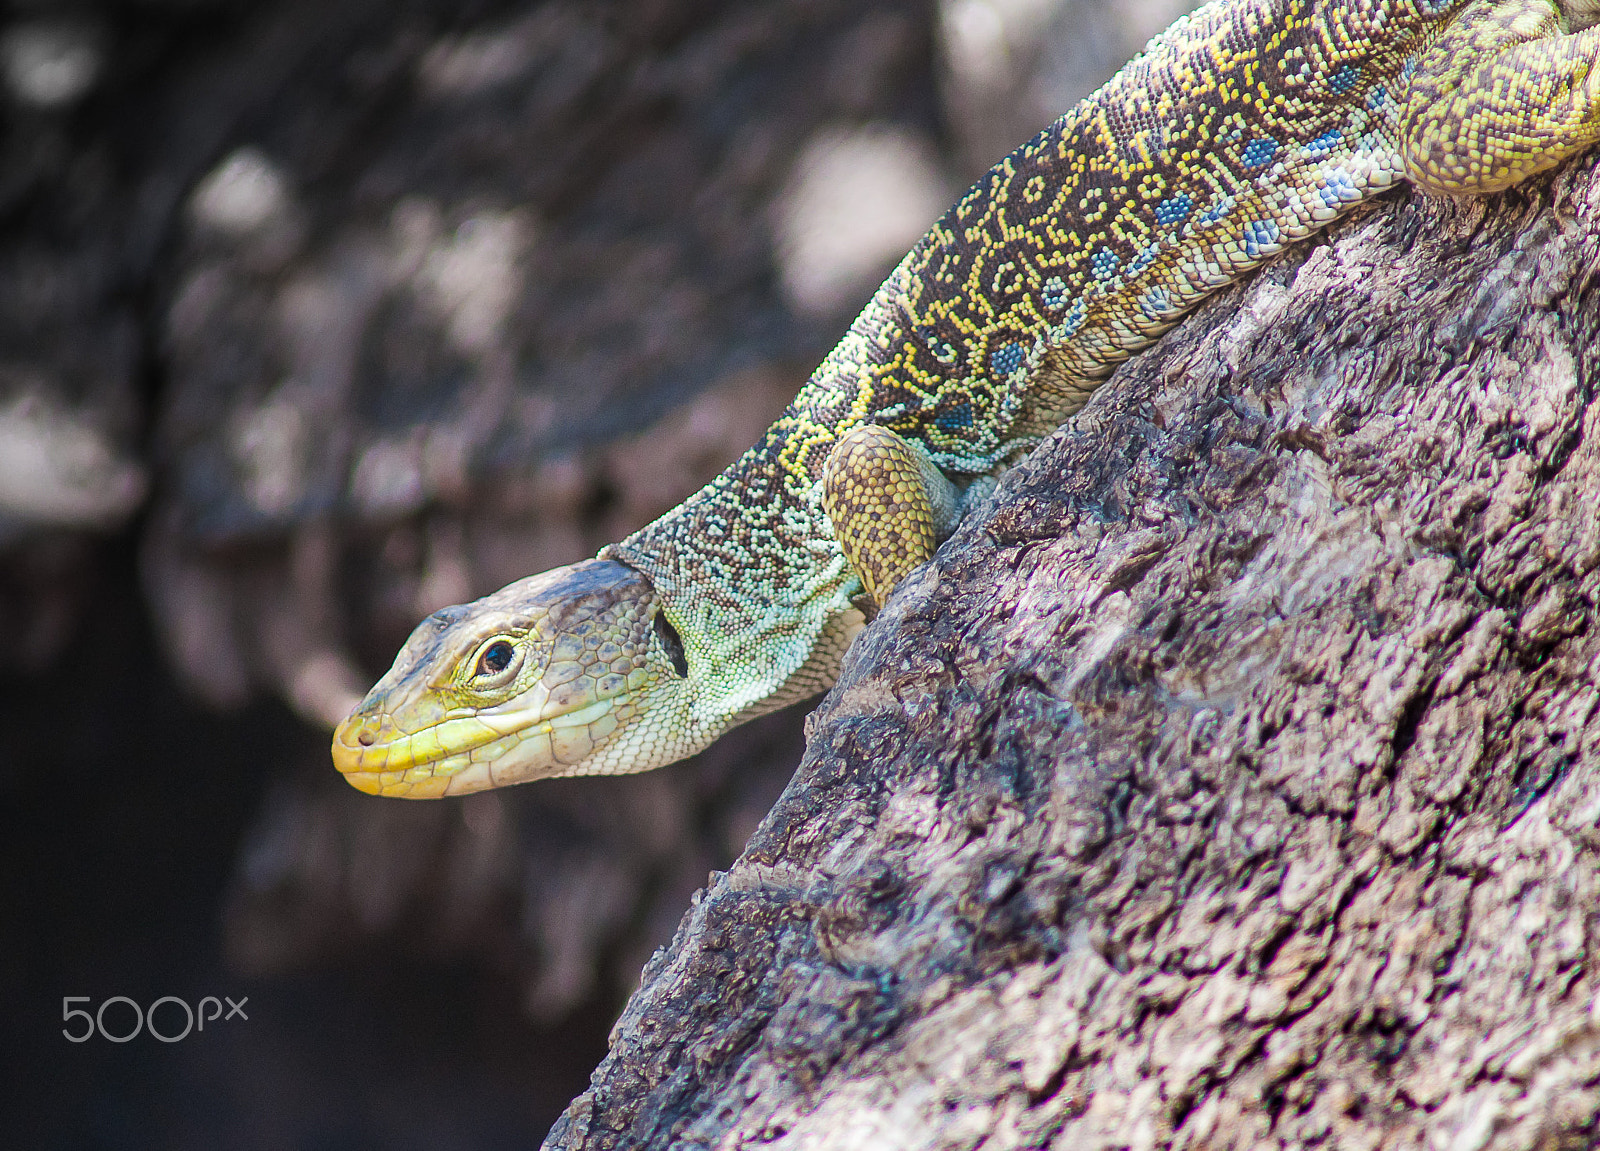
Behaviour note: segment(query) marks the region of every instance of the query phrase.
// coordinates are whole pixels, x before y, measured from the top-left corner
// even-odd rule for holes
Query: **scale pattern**
[[[953,479],[995,474],[1078,409],[1120,362],[1149,344],[1203,297],[1402,178],[1443,193],[1495,191],[1584,148],[1600,135],[1596,31],[1568,36],[1550,0],[1216,0],[1174,24],[1111,81],[988,172],[897,266],[843,339],[763,439],[710,485],[651,525],[602,553],[647,573],[690,652],[725,671],[697,705],[699,723],[722,727],[831,683],[849,632],[861,622],[850,603],[862,586],[834,538],[819,493],[824,464],[840,436],[865,424],[883,425],[920,446]]]
[[[1499,189],[1586,147],[1597,135],[1595,31],[1563,36],[1560,16],[1547,0],[1216,0],[1172,25],[1104,87],[993,168],[917,243],[763,439],[696,496],[605,552],[650,575],[685,643],[729,672],[701,708],[702,720],[757,712],[831,680],[835,669],[818,665],[818,640],[843,626],[859,584],[820,509],[819,478],[830,450],[853,427],[879,423],[920,444],[952,478],[994,474],[1073,413],[1116,365],[1148,345],[1200,299],[1404,177],[1445,193]]]

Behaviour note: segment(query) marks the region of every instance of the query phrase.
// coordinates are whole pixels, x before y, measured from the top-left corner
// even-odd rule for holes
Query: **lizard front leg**
[[[962,511],[962,493],[935,465],[923,447],[880,425],[859,425],[841,437],[828,456],[822,475],[822,502],[836,538],[875,607],[883,604],[897,583],[914,568],[931,559],[939,543],[951,533]]]
[[[1481,194],[1501,191],[1582,151],[1600,139],[1600,26],[1568,35],[1561,12],[1550,0],[1481,0],[1463,9],[1430,49],[1417,58],[1401,123],[1401,149],[1408,179],[1425,190],[1446,194]],[[1587,6],[1572,9],[1588,19]]]

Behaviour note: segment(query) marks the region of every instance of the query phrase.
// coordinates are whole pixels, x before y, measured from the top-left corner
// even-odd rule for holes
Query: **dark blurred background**
[[[418,618],[532,572],[587,556],[688,495],[758,436],[895,260],[970,179],[1107,76],[1183,6],[1182,0],[132,0],[80,3],[8,3],[0,27],[0,655],[0,1033],[6,1145],[33,1148],[500,1148],[533,1144],[585,1081],[646,956],[669,937],[696,887],[735,856],[798,762],[802,708],[745,727],[690,763],[629,779],[562,781],[432,804],[377,800],[354,793],[331,771],[326,729],[382,670]],[[248,997],[245,1013],[174,1042],[63,1038],[63,998],[199,1001]],[[114,1003],[102,1017],[113,1035],[133,1028],[134,1008]],[[182,1031],[183,1010],[169,1003],[156,1018],[163,1034]]]

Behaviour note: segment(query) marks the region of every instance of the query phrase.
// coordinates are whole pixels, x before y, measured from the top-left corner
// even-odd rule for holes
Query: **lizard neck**
[[[784,471],[782,444],[770,430],[764,440],[699,492],[651,524],[603,550],[600,556],[629,564],[650,579],[666,615],[683,642],[689,668],[689,722],[706,744],[736,723],[826,689],[836,679],[840,657],[864,619],[850,601],[861,586],[829,529],[815,481]]]
[[[1002,405],[983,418],[975,415],[967,381],[957,376],[930,388],[909,388],[901,381],[899,356],[912,327],[906,310],[931,240],[924,240],[892,272],[842,339],[760,441],[712,482],[657,520],[599,554],[626,563],[647,575],[684,643],[693,683],[693,722],[711,739],[734,724],[824,690],[835,681],[843,652],[865,619],[852,600],[864,591],[835,538],[821,502],[821,475],[830,451],[842,436],[864,423],[884,424],[924,444],[937,465],[955,476],[993,474],[1035,442],[1039,436],[1008,437],[1013,415]],[[958,434],[940,436],[945,425]]]

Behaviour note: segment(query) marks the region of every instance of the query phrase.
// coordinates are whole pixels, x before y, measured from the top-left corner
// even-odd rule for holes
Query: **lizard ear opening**
[[[688,666],[681,637],[662,611],[658,610],[653,621],[653,627],[656,635],[669,659],[676,674],[681,678],[686,678],[688,674]]]

